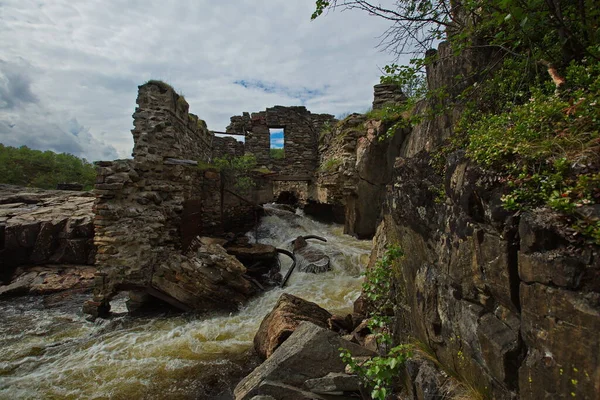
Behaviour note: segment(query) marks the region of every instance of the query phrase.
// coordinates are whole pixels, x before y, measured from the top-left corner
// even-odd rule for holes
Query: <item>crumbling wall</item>
[[[165,158],[172,158],[198,160],[207,162],[210,160],[213,135],[208,130],[205,122],[189,112],[189,106],[184,97],[177,94],[170,86],[160,82],[151,81],[139,88],[137,102],[138,106],[133,114],[134,126],[132,133],[134,140],[133,157],[137,162],[162,163]]]
[[[213,153],[213,137],[202,121],[188,111],[187,102],[162,82],[150,82],[139,87],[138,106],[134,115],[134,159],[97,162],[97,176],[94,226],[95,230],[94,242],[97,247],[96,264],[100,272],[95,289],[95,298],[88,310],[101,306],[116,292],[123,289],[147,287],[156,279],[168,289],[177,284],[160,278],[157,274],[175,279],[184,272],[177,272],[185,262],[184,255],[195,236],[223,233],[224,229],[242,230],[251,227],[256,221],[255,206],[241,197],[232,195],[216,169],[200,169],[197,161],[209,162]],[[263,200],[255,193],[247,193],[251,200]]]
[[[309,181],[274,181],[273,184],[273,199],[276,201],[281,198],[284,199],[293,197],[297,200],[297,204],[306,204],[309,194]],[[282,197],[282,193],[286,193]]]
[[[379,84],[374,86],[374,99],[372,105],[373,110],[380,109],[387,105],[392,105],[400,103],[407,99],[398,85],[394,84]]]
[[[282,160],[273,161],[281,174],[295,176],[307,175],[312,176],[318,167],[318,135],[325,123],[333,123],[335,120],[333,116],[328,114],[313,114],[303,106],[291,107],[275,106],[266,110],[266,121],[269,128],[284,128],[284,142],[285,158]]]
[[[325,124],[333,124],[336,119],[330,114],[313,114],[302,106],[287,107],[281,106],[275,106],[253,114],[244,113],[240,116],[233,116],[225,132],[245,135],[245,153],[255,155],[257,163],[281,174],[293,177],[306,176],[310,180],[318,165],[318,135]],[[284,142],[285,158],[280,160],[270,159],[270,128],[282,128],[284,132]]]
[[[263,166],[269,165],[270,157],[269,151],[270,145],[270,135],[264,112],[250,114],[246,112],[239,116],[235,116],[231,117],[231,123],[226,129],[227,133],[241,134],[245,136],[245,154],[251,154],[255,156],[258,165]]]
[[[216,158],[229,157],[239,157],[244,155],[245,149],[244,143],[239,141],[232,137],[220,137],[214,136],[212,142],[212,161]]]

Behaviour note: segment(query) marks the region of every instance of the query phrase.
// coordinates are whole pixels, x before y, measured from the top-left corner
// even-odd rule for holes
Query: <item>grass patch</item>
[[[198,161],[198,163],[197,167],[201,170],[214,170],[219,171],[220,169],[219,167],[211,163],[209,163],[202,161]]]
[[[324,172],[331,172],[329,173],[336,171],[341,164],[342,164],[342,160],[337,158],[333,158],[329,159],[321,165],[321,170]]]
[[[270,158],[279,160],[280,159],[284,159],[285,157],[285,152],[283,148],[270,148]]]
[[[149,85],[150,84],[155,85],[159,87],[164,91],[166,91],[170,90],[175,91],[173,87],[164,81],[151,79],[146,82],[145,85]]]

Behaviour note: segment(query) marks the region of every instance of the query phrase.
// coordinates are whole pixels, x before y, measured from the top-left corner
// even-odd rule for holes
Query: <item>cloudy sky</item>
[[[391,60],[390,56],[377,50],[378,38],[388,25],[383,20],[357,12],[334,12],[310,22],[315,0],[0,0],[0,143],[12,146],[26,145],[37,149],[71,153],[91,160],[129,158],[133,144],[130,132],[138,85],[150,79],[160,79],[169,83],[189,101],[191,111],[207,121],[209,129],[221,131],[228,125],[230,116],[264,109],[274,105],[304,105],[313,112],[325,112],[337,115],[353,112],[365,112],[372,100],[372,86],[377,83],[381,67]]]

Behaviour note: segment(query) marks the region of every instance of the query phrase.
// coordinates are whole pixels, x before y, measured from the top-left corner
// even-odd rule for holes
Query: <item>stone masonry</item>
[[[96,197],[94,226],[95,234],[97,276],[93,301],[87,303],[86,311],[96,316],[106,309],[111,296],[122,290],[137,290],[146,288],[163,293],[192,308],[207,307],[212,303],[227,303],[213,297],[220,289],[233,303],[243,301],[248,293],[249,283],[242,278],[243,268],[233,268],[236,272],[219,290],[210,285],[211,280],[200,280],[202,268],[207,268],[207,263],[185,256],[193,239],[199,235],[219,234],[226,230],[246,230],[256,222],[254,203],[267,202],[273,195],[264,190],[245,194],[247,201],[228,193],[218,170],[198,168],[198,162],[208,163],[212,156],[213,135],[202,121],[188,111],[188,103],[167,85],[160,82],[150,82],[140,87],[137,102],[139,106],[133,115],[135,127],[132,131],[134,142],[133,159],[99,162],[95,191]],[[225,254],[220,265],[227,265]],[[237,287],[241,292],[232,289],[226,285]]]
[[[212,142],[212,161],[216,158],[229,157],[239,157],[244,155],[245,150],[244,143],[239,141],[232,137],[220,137],[214,136]]]
[[[226,131],[230,133],[245,134],[245,152],[254,154],[259,165],[264,166],[282,175],[297,177],[304,176],[310,181],[318,166],[318,136],[324,125],[335,123],[335,118],[330,114],[313,114],[303,106],[293,107],[275,106],[264,111],[250,114],[245,112],[240,116],[231,117],[231,122]],[[272,160],[269,153],[270,143],[270,128],[284,128],[284,140],[285,158],[281,160]]]

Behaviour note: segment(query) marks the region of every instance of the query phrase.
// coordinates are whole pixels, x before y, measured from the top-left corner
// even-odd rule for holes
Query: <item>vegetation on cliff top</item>
[[[359,9],[391,21],[392,25],[385,35],[381,45],[397,54],[409,52],[422,54],[438,40],[448,40],[455,56],[485,54],[486,61],[472,70],[467,69],[457,76],[453,87],[424,88],[423,73],[427,66],[440,61],[438,55],[433,53],[413,59],[408,66],[389,65],[385,68],[381,83],[396,83],[412,94],[404,104],[387,106],[368,116],[389,122],[388,136],[400,129],[459,109],[462,113],[455,128],[455,134],[433,159],[439,166],[444,164],[445,156],[459,149],[465,149],[469,158],[486,169],[496,172],[507,185],[507,194],[502,198],[508,210],[524,210],[545,206],[561,213],[566,224],[593,243],[600,244],[600,221],[594,208],[600,203],[600,51],[600,11],[591,0],[577,2],[530,0],[456,1],[434,1],[398,0],[389,8],[362,0],[317,0],[314,19],[326,10],[338,8]],[[426,101],[429,107],[420,107],[420,113],[413,112],[419,101]]]
[[[78,183],[83,185],[85,190],[89,190],[93,187],[96,177],[95,167],[86,160],[66,153],[58,154],[51,151],[45,151],[33,150],[25,146],[17,148],[0,144],[0,183],[49,189],[56,189],[57,183]]]

